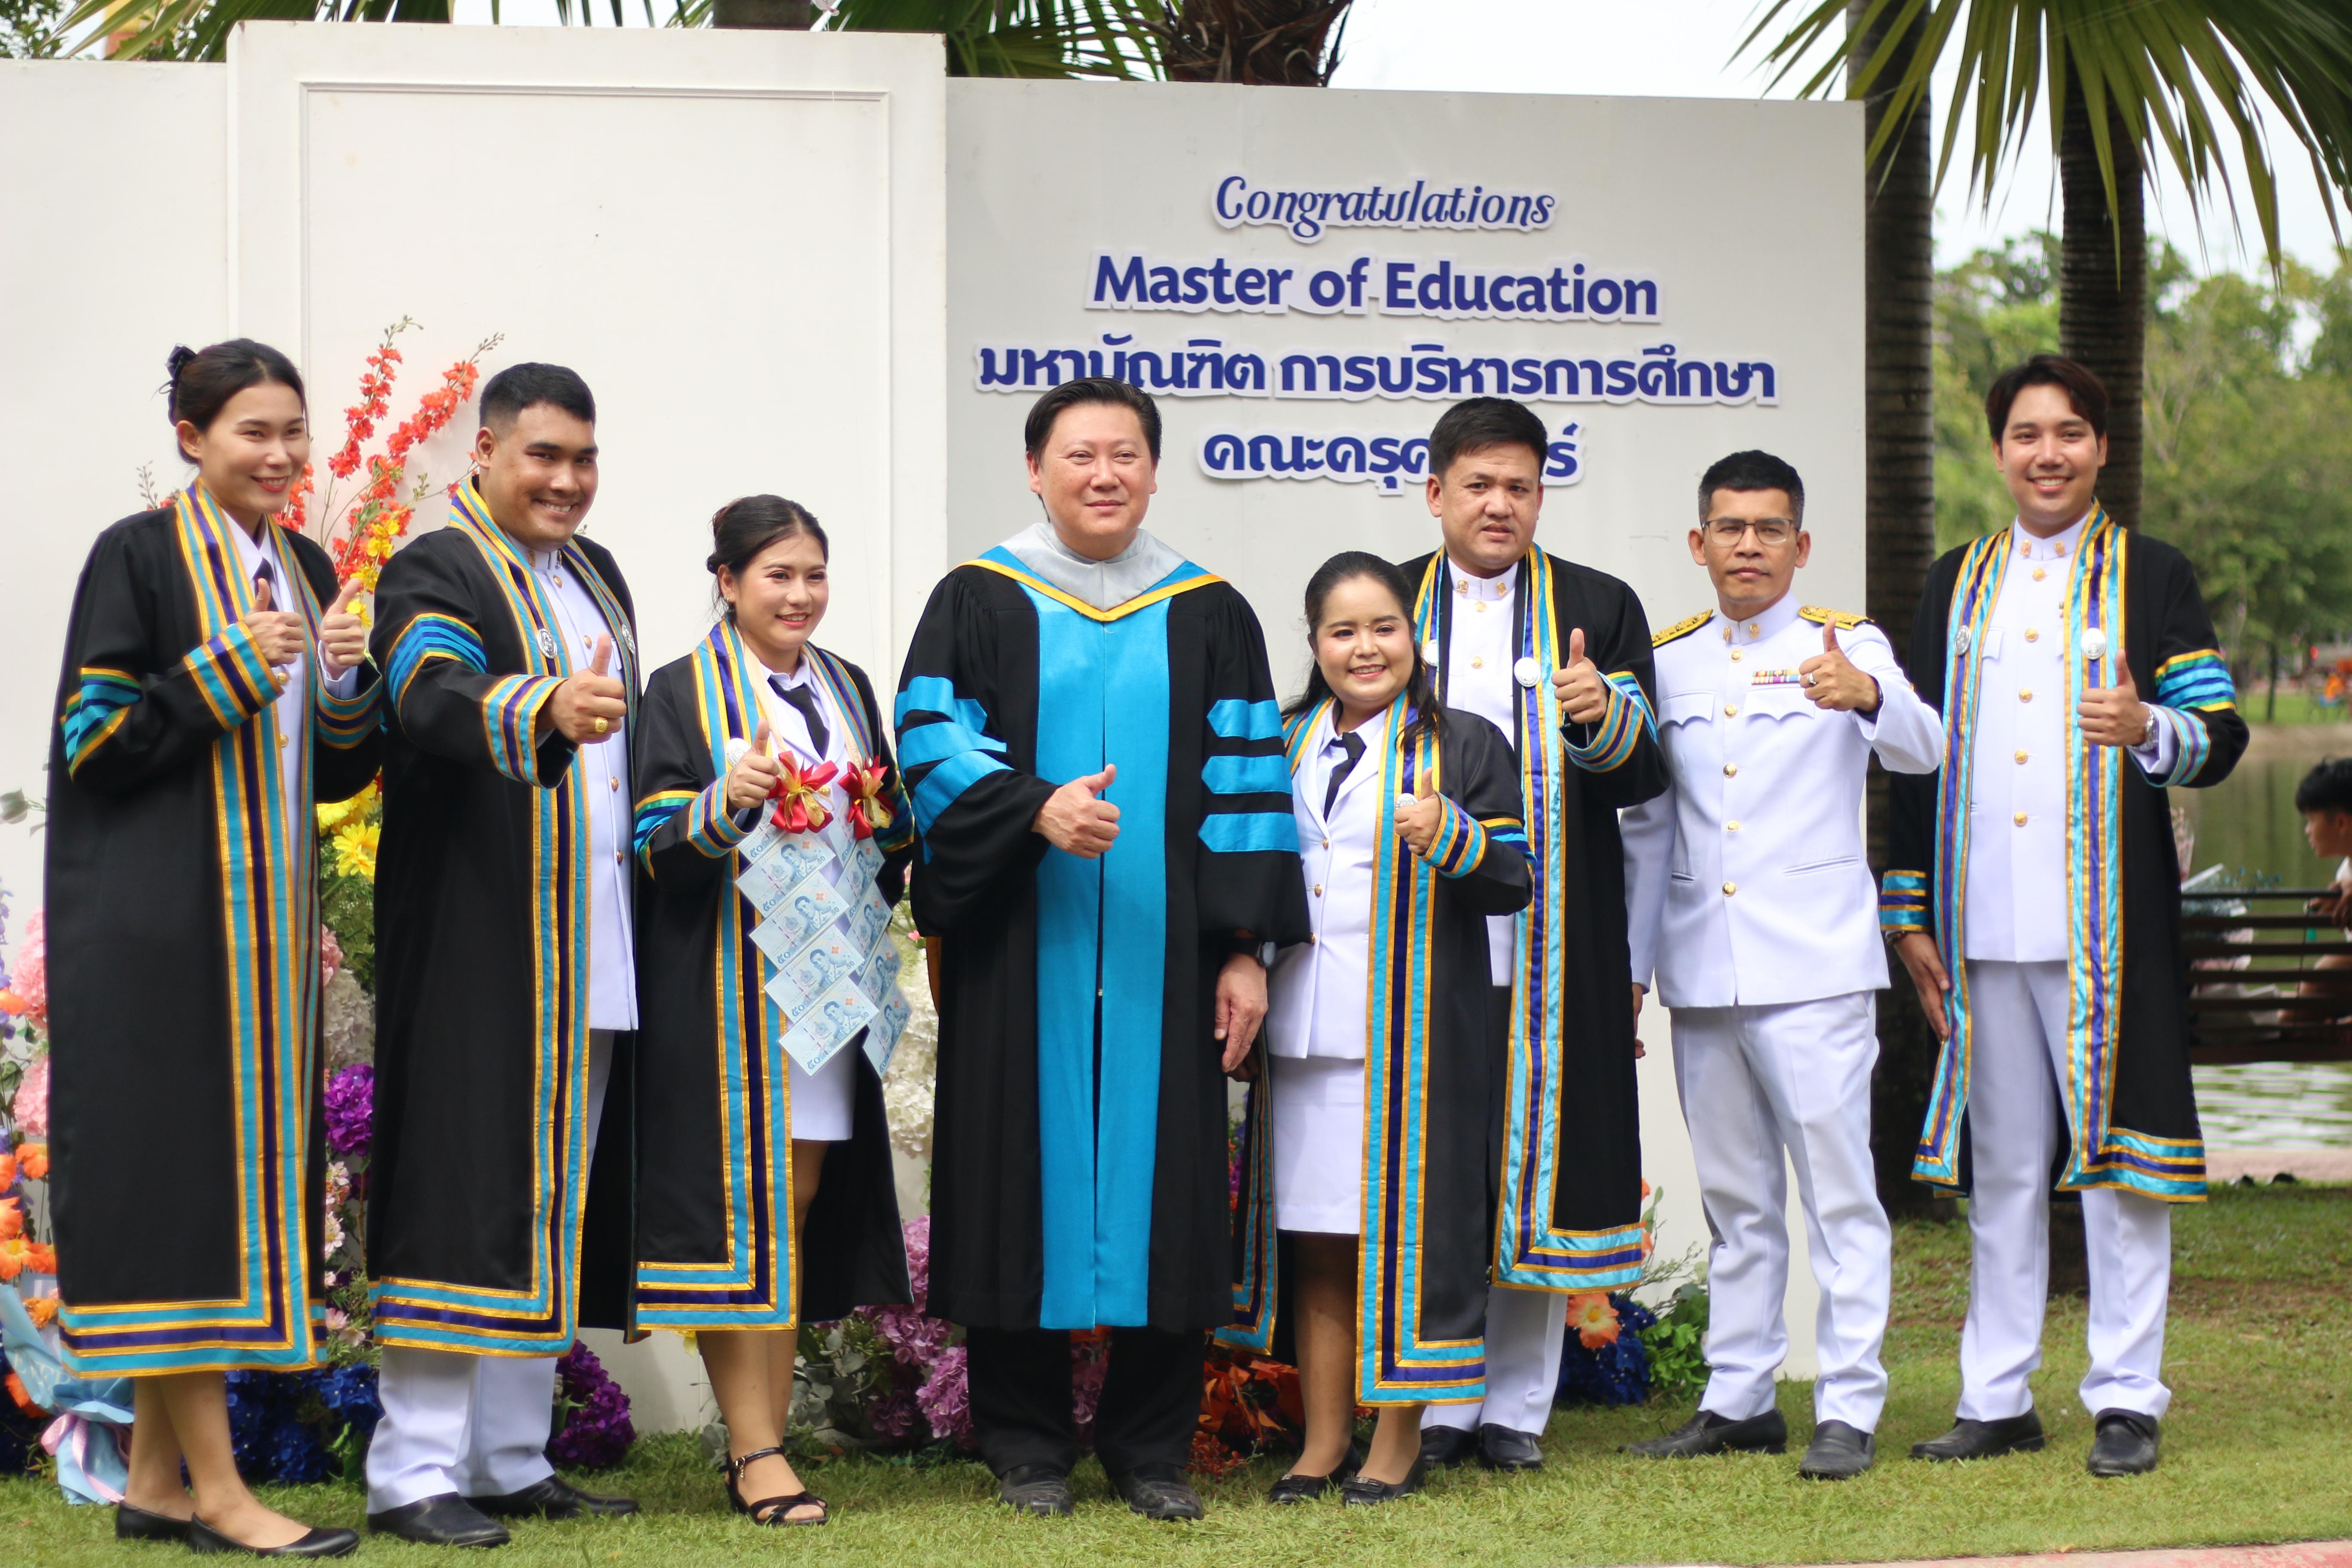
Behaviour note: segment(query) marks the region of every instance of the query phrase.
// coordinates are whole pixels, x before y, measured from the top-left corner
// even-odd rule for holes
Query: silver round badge
[[[1964,655],[1969,652],[1973,642],[1972,628],[1966,625],[1958,629],[1956,641],[1958,652]]]
[[[549,630],[542,628],[537,632],[537,644],[543,657],[553,659],[557,654],[557,647],[554,637]]]
[[[1422,649],[1423,663],[1433,666],[1440,665],[1440,645],[1436,639],[1433,638],[1423,643]]]
[[[726,742],[723,752],[726,766],[730,770],[751,752],[751,742],[740,738],[731,738]]]
[[[1537,686],[1540,678],[1540,669],[1534,658],[1520,658],[1514,666],[1513,672],[1515,679],[1522,688],[1532,689]]]
[[[2108,651],[2107,637],[2103,627],[2085,627],[2080,635],[2080,647],[2082,656],[2086,661],[2096,662],[2105,658]]]

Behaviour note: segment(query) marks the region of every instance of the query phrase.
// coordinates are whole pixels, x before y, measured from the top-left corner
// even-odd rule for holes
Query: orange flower
[[[0,1192],[5,1192],[16,1185],[19,1172],[17,1156],[12,1152],[0,1152]]]
[[[24,1305],[28,1316],[36,1327],[45,1328],[50,1325],[58,1316],[59,1302],[55,1297],[34,1297],[24,1300]]]
[[[20,1199],[13,1197],[0,1200],[0,1239],[19,1237],[23,1235],[24,1218]]]
[[[12,989],[0,988],[0,1013],[13,1017],[22,1016],[30,1010],[30,1004]]]
[[[36,1180],[46,1179],[49,1173],[49,1157],[46,1141],[20,1144],[15,1154],[18,1171],[26,1177]],[[0,1190],[5,1190],[7,1183],[0,1182]]]
[[[1596,1350],[1617,1340],[1621,1331],[1618,1314],[1604,1292],[1594,1291],[1573,1294],[1569,1299],[1568,1326],[1576,1331],[1582,1345],[1589,1350]]]
[[[21,1235],[0,1240],[0,1281],[14,1281],[31,1262],[32,1246]]]
[[[34,1403],[16,1372],[11,1369],[5,1373],[5,1385],[6,1391],[21,1411],[28,1415],[42,1415],[48,1414]]]
[[[53,1244],[35,1242],[27,1247],[26,1267],[35,1272],[54,1277],[57,1271],[57,1260]]]

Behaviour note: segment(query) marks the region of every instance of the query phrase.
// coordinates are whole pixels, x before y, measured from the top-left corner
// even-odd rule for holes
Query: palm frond
[[[1849,30],[1831,39],[1848,16],[1844,0],[1771,0],[1736,52],[1758,50],[1776,87],[1827,43],[1830,52],[1798,90],[1804,97],[1886,95],[1885,110],[1866,155],[1875,168],[1927,95],[1938,61],[1951,49],[1958,85],[1944,113],[1936,177],[1938,188],[1965,144],[1970,186],[1985,202],[2040,110],[2055,147],[2070,93],[2081,92],[2111,205],[2116,196],[2117,123],[2150,163],[2159,150],[2178,173],[2201,218],[2218,191],[2236,223],[2238,194],[2225,147],[2231,142],[2271,265],[2283,265],[2275,176],[2260,112],[2265,102],[2305,151],[2338,237],[2337,195],[2352,196],[2352,8],[2339,0],[1869,0]],[[1858,40],[1883,27],[1868,58],[1858,58]]]
[[[1093,76],[1131,80],[1162,76],[1157,28],[1168,19],[1168,7],[1158,0],[844,0],[820,25],[830,31],[908,31],[935,33],[944,36],[950,75],[1068,79]]]

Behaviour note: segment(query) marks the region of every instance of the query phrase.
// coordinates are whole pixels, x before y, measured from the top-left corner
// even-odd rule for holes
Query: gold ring
[[[593,723],[593,731],[600,736],[607,733],[610,728],[609,721],[605,718],[601,716],[594,719]]]

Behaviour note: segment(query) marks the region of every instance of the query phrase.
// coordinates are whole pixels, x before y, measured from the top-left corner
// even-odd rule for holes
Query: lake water
[[[2294,788],[2314,763],[2326,756],[2352,755],[2352,726],[2277,726],[2258,727],[2253,743],[2229,779],[2210,790],[2174,790],[2172,799],[2186,809],[2196,831],[2187,871],[2212,868],[2276,879],[2278,885],[2313,887],[2333,880],[2337,867],[2313,855],[2303,835],[2303,819],[2293,805]],[[2200,1120],[2210,1148],[2307,1149],[2352,1147],[2352,1065],[2260,1063],[2193,1068]]]

